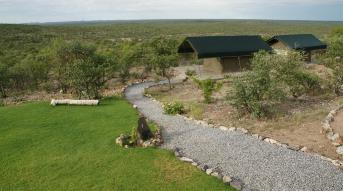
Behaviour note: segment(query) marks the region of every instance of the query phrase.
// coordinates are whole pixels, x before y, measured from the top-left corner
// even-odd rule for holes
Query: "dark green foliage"
[[[70,88],[79,98],[83,97],[94,98],[100,98],[99,91],[104,85],[109,75],[106,72],[108,68],[108,64],[106,58],[99,55],[94,51],[96,51],[95,47],[88,45],[84,45],[78,42],[73,42],[69,44],[64,44],[55,51],[57,56],[55,62],[57,67],[55,71],[58,71],[58,78],[57,78],[64,89]]]
[[[183,104],[178,102],[173,102],[175,103],[168,103],[163,106],[163,108],[165,113],[170,115],[183,114],[185,111]]]
[[[233,92],[228,95],[228,99],[231,105],[238,109],[238,111],[243,113],[247,112],[251,114],[256,117],[265,117],[269,112],[271,107],[276,103],[283,99],[285,95],[278,85],[276,80],[272,78],[274,78],[272,63],[273,58],[265,52],[261,52],[256,54],[252,60],[252,70],[248,72],[242,76],[234,78],[233,85]]]
[[[129,42],[123,41],[125,42],[118,43],[113,53],[114,60],[116,64],[116,66],[115,64],[116,70],[119,74],[119,78],[120,78],[122,82],[126,82],[130,77],[130,70],[133,66],[137,66],[138,64],[139,53],[139,44],[131,43],[133,42]]]
[[[192,78],[192,79],[198,86],[202,91],[203,93],[205,103],[210,103],[212,100],[212,94],[215,92],[220,90],[223,84],[220,82],[210,79],[200,80],[193,77]]]
[[[185,72],[186,76],[191,77],[196,75],[196,71],[195,70],[191,70],[189,69]]]
[[[333,71],[333,78],[331,83],[335,94],[338,95],[343,95],[343,32],[342,28],[338,28],[333,31],[328,40],[329,44],[328,49],[324,57],[323,61],[325,62],[326,66],[332,69]]]
[[[174,75],[174,72],[172,68],[178,65],[178,59],[177,48],[180,42],[173,38],[160,37],[156,37],[149,41],[148,49],[148,53],[145,55],[147,59],[151,64],[153,69],[158,76],[162,77],[167,79],[169,84],[170,89],[172,88],[171,83],[171,79]]]
[[[96,53],[101,55],[105,55],[111,64],[111,70],[117,69],[121,78],[126,80],[127,76],[132,77],[127,71],[133,65],[143,66],[146,70],[135,76],[143,79],[153,68],[154,65],[150,62],[149,55],[150,50],[149,46],[152,36],[166,36],[173,39],[182,39],[187,36],[210,35],[243,35],[260,34],[264,36],[272,36],[276,34],[295,33],[311,33],[322,38],[330,32],[332,28],[341,24],[337,22],[317,22],[295,21],[269,21],[235,20],[187,20],[179,21],[174,20],[170,21],[151,21],[129,22],[111,22],[71,24],[45,25],[38,26],[28,25],[0,25],[0,88],[1,96],[9,94],[25,93],[28,90],[39,90],[46,89],[50,91],[55,91],[61,89],[68,90],[68,83],[64,80],[65,66],[58,67],[49,55],[66,42],[78,41],[86,44],[90,43],[97,47]],[[131,50],[124,51],[123,60],[130,60],[135,57],[133,64],[128,62],[122,62],[123,65],[116,63],[117,51],[117,47],[121,46],[120,44],[127,41],[131,48],[136,50],[138,54],[132,57]],[[338,28],[334,33],[340,33]],[[119,71],[120,65],[123,69]]]
[[[256,117],[263,117],[272,112],[274,105],[279,103],[289,95],[294,97],[298,97],[307,93],[313,93],[320,90],[320,81],[318,76],[305,71],[302,67],[302,55],[293,51],[287,55],[289,56],[271,55],[265,52],[260,52],[256,54],[252,60],[252,70],[243,75],[234,79],[234,85],[233,92],[227,96],[231,104],[240,111],[250,113]]]

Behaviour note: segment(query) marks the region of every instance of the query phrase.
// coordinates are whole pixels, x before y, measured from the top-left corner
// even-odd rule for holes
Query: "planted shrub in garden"
[[[196,71],[194,70],[189,70],[189,69],[185,72],[186,76],[191,77],[196,75]]]
[[[168,103],[163,106],[164,112],[167,114],[173,115],[180,114],[184,113],[185,110],[183,104],[178,102],[174,102],[172,103]]]
[[[206,103],[210,103],[212,100],[212,94],[220,90],[223,84],[222,83],[211,79],[201,80],[194,78],[192,78],[192,79],[198,86],[202,91],[203,93],[204,99]]]

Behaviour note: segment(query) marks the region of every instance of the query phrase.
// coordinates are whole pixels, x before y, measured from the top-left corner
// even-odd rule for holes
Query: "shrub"
[[[133,127],[131,133],[130,140],[130,144],[135,145],[137,144],[138,137],[137,132],[137,127]]]
[[[248,72],[245,76],[239,77],[234,78],[233,83],[233,92],[228,95],[228,99],[231,105],[235,107],[241,113],[249,113],[258,118],[267,116],[270,111],[271,107],[276,103],[284,98],[284,93],[270,78],[269,73],[260,73]]]
[[[210,103],[212,100],[212,94],[215,92],[220,90],[223,84],[222,83],[211,79],[201,80],[194,78],[191,79],[198,85],[198,87],[202,90],[205,102],[206,103]]]
[[[189,69],[185,72],[186,76],[191,77],[196,75],[196,71],[195,70],[191,70]]]
[[[163,108],[164,108],[164,112],[167,114],[174,115],[179,114],[183,114],[184,112],[184,107],[182,103],[176,102],[172,102],[174,103],[169,103],[165,104]]]

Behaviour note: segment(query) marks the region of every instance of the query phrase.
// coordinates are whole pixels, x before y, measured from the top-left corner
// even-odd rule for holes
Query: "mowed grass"
[[[125,149],[115,145],[115,138],[122,133],[129,133],[133,126],[137,124],[138,114],[126,101],[119,98],[111,98],[103,101],[100,106],[93,107],[85,106],[64,106],[52,107],[44,102],[29,103],[17,106],[0,107],[0,190],[31,190],[35,191],[44,190],[117,190],[121,191],[132,190],[231,190],[216,178],[208,176],[189,164],[183,163],[176,159],[171,152],[160,149],[149,149],[137,148]]]

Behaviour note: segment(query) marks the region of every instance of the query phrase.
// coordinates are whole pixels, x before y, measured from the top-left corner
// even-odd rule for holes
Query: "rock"
[[[332,131],[331,127],[329,123],[324,122],[322,126],[322,128],[323,128],[325,132]]]
[[[265,140],[264,138],[264,141],[269,143],[272,144],[277,144],[278,142],[277,141],[270,138],[266,138]]]
[[[296,145],[288,145],[287,148],[295,151],[299,151],[300,150],[300,146]]]
[[[219,129],[223,131],[227,131],[228,129],[228,128],[224,126],[220,126]]]
[[[231,127],[227,130],[232,131],[236,131],[236,128],[235,127]]]
[[[203,171],[207,171],[205,170],[209,169],[208,165],[204,165],[202,168]]]
[[[330,122],[332,122],[334,119],[334,117],[330,112],[326,119]]]
[[[343,146],[338,147],[336,149],[336,153],[342,155],[343,155]]]
[[[232,180],[231,177],[227,176],[223,176],[223,178],[222,179],[225,184],[229,184]]]
[[[332,145],[336,147],[342,146],[341,145],[341,144],[336,142],[332,142]]]
[[[249,131],[243,128],[238,128],[236,129],[242,132],[242,133],[247,134],[248,132]]]
[[[326,135],[327,138],[332,141],[335,141],[340,138],[339,134],[332,132],[328,132]]]
[[[138,140],[141,140],[146,141],[152,138],[153,136],[153,135],[150,129],[147,124],[146,119],[145,117],[140,117],[138,121],[137,134]]]
[[[284,148],[288,148],[288,145],[286,144],[281,144],[280,146]]]
[[[335,116],[337,112],[336,111],[336,110],[333,110],[329,113],[334,116],[334,114]]]
[[[184,162],[194,163],[193,162],[193,160],[189,158],[185,157],[181,157],[180,160]]]
[[[213,171],[213,170],[209,168],[209,169],[206,170],[206,174],[211,175]]]
[[[176,157],[180,157],[183,156],[179,153],[181,152],[176,151],[174,153]]]
[[[193,161],[192,166],[198,166],[198,163],[194,162]]]
[[[155,146],[152,142],[151,140],[147,140],[149,141],[145,141],[142,143],[142,147],[146,148]]]
[[[117,144],[123,147],[126,145],[129,145],[130,144],[131,136],[122,134],[117,138],[116,139],[116,144]]]
[[[334,160],[332,161],[333,165],[337,166],[341,166],[341,164],[338,160]]]
[[[230,181],[230,186],[236,189],[237,190],[242,190],[243,186],[243,182],[241,180],[237,179],[233,178],[235,179],[232,179],[231,183]]]
[[[133,105],[133,108],[136,109],[139,107],[137,105]]]
[[[309,149],[306,147],[304,147],[300,149],[300,151],[305,152]]]
[[[258,139],[259,137],[259,135],[257,134],[252,134],[252,137],[254,137]]]
[[[219,179],[222,179],[222,175],[221,174],[217,172],[214,172],[210,175],[213,176]]]

